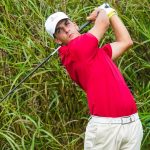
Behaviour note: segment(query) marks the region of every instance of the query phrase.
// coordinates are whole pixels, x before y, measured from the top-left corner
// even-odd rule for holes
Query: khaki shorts
[[[137,113],[127,117],[111,118],[109,118],[93,116],[92,117],[89,122],[86,128],[84,146],[84,150],[140,150],[141,143],[143,136],[143,129]]]

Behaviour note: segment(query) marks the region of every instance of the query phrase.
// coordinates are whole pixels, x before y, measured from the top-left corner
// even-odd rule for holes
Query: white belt
[[[110,124],[127,124],[133,122],[134,122],[139,119],[138,113],[134,113],[136,114],[133,114],[129,116],[118,117],[116,118],[105,117],[93,116],[92,114],[92,117],[89,122],[90,123],[91,122],[96,123],[107,124],[105,123]]]

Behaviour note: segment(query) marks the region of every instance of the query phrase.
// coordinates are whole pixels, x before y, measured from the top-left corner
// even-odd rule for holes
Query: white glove
[[[114,15],[117,14],[116,10],[110,7],[108,3],[105,3],[101,5],[97,8],[100,9],[106,10],[105,11],[106,13],[109,18],[110,18]]]

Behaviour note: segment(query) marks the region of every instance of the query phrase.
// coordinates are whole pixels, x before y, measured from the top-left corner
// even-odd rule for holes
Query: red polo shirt
[[[119,70],[114,63],[111,58],[112,54],[112,50],[110,44],[106,44],[101,48],[98,47],[98,41],[96,37],[89,33],[86,33],[74,39],[67,45],[63,46],[59,49],[59,53],[62,63],[65,67],[73,81],[74,81],[86,92],[87,96],[88,104],[91,115],[101,116],[106,117],[116,117],[127,116],[136,113],[137,111],[136,105],[134,99]]]

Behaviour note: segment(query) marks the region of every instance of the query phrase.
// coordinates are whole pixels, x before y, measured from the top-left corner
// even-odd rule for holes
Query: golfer
[[[119,70],[114,62],[114,60],[121,56],[133,43],[129,34],[126,28],[122,22],[119,18],[115,10],[105,3],[94,10],[86,19],[93,22],[93,26],[87,33],[81,34],[78,31],[78,27],[76,23],[72,22],[66,14],[62,12],[57,12],[49,16],[45,22],[45,26],[48,33],[54,38],[55,42],[61,45],[59,52],[60,58],[63,65],[64,65],[72,80],[80,86],[85,92],[87,96],[87,100],[91,118],[88,123],[86,128],[84,144],[84,150],[140,150],[140,147],[143,135],[143,131],[142,127],[141,122],[138,115],[135,100],[128,87],[124,79]],[[101,47],[98,46],[104,36],[105,33],[110,26],[113,30],[115,37],[115,42],[105,44]]]

